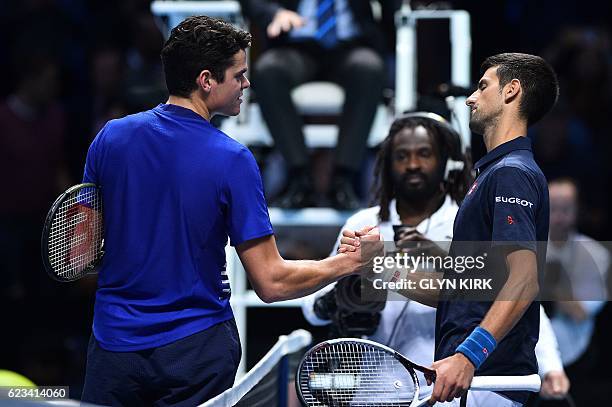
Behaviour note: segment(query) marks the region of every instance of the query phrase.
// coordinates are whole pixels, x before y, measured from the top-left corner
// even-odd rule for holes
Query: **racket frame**
[[[94,273],[101,262],[104,255],[103,247],[104,245],[104,240],[103,238],[100,251],[97,253],[96,258],[75,277],[60,278],[51,264],[49,257],[49,239],[54,218],[61,206],[66,200],[66,198],[78,190],[86,188],[96,188],[99,194],[101,192],[100,187],[93,183],[81,183],[71,187],[61,194],[56,199],[49,210],[46,217],[41,237],[41,252],[43,265],[48,275],[54,280],[60,282],[70,282],[78,280],[88,274]]]
[[[418,379],[415,371],[419,371],[423,373],[427,379],[434,381],[436,374],[434,370],[425,367],[412,362],[400,353],[384,345],[366,339],[350,338],[340,338],[338,339],[328,340],[316,345],[306,352],[299,364],[297,369],[295,382],[297,395],[301,403],[306,406],[308,405],[304,398],[300,384],[300,373],[307,358],[314,352],[322,348],[339,343],[360,343],[369,345],[393,355],[407,370],[412,376],[415,383],[415,392],[413,400],[409,403],[410,407],[420,407],[425,405],[429,402],[429,397],[418,400],[420,388]],[[529,375],[521,376],[474,376],[469,390],[480,391],[522,391],[539,392],[541,385],[541,380],[538,374],[534,373]]]
[[[295,382],[296,390],[299,400],[305,406],[309,406],[304,396],[300,382],[301,372],[307,360],[311,354],[316,352],[323,348],[338,344],[360,343],[388,353],[404,366],[411,377],[415,385],[415,390],[413,398],[409,405],[413,405],[419,401],[419,382],[415,369],[425,374],[426,377],[435,380],[435,371],[415,363],[411,361],[401,354],[393,349],[386,346],[370,340],[357,338],[339,338],[325,341],[314,346],[305,353],[300,362],[297,369]]]

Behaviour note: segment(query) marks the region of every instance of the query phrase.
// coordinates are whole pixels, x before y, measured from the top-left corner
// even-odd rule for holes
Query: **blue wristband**
[[[477,370],[491,353],[495,350],[497,343],[494,337],[485,329],[479,326],[474,329],[474,331],[457,347],[456,351],[466,356],[474,365]]]

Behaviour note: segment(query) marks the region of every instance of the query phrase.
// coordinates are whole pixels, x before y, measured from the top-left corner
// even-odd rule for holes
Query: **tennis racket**
[[[419,400],[419,383],[416,371],[420,371],[428,378],[435,380],[435,371],[414,363],[392,349],[372,341],[352,338],[341,338],[320,343],[309,350],[300,362],[296,376],[296,387],[298,396],[304,405],[310,407],[392,407],[418,407],[427,404],[429,396]],[[538,374],[526,376],[488,376],[474,377],[470,390],[509,391],[539,391],[541,382]]]
[[[95,271],[103,256],[104,235],[103,220],[103,209],[100,188],[90,182],[73,186],[60,195],[53,204],[47,215],[42,233],[41,244],[42,259],[45,268],[50,277],[61,282],[68,282],[78,280],[87,274]]]

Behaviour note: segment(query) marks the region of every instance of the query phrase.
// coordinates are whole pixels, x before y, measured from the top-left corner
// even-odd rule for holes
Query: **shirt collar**
[[[475,170],[479,173],[487,166],[501,157],[513,151],[518,150],[527,150],[532,151],[531,140],[526,137],[520,136],[498,146],[481,158],[474,166]]]
[[[446,222],[449,215],[453,217],[455,212],[451,210],[457,205],[449,194],[446,194],[445,199],[441,207],[428,218],[425,219],[416,227],[419,233],[425,234],[428,228],[434,227],[441,223]],[[389,222],[392,225],[401,225],[401,220],[397,210],[397,204],[396,199],[392,199],[389,205],[389,213],[390,211]]]
[[[162,103],[157,106],[153,109],[166,113],[174,114],[189,118],[197,119],[209,123],[204,117],[192,110],[181,106],[169,103]]]

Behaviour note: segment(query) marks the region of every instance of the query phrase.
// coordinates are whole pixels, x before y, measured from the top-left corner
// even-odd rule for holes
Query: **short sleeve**
[[[529,174],[524,170],[514,167],[503,167],[492,173],[487,196],[487,202],[492,224],[492,241],[494,246],[510,244],[536,251],[536,213],[540,204],[538,191]]]
[[[226,225],[232,246],[238,245],[246,241],[273,234],[267,206],[265,199],[262,181],[259,169],[253,155],[244,147],[232,158],[226,167],[224,185],[221,198],[226,206]]]

